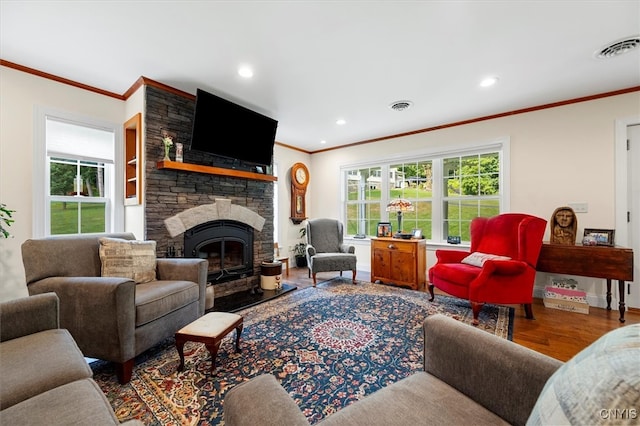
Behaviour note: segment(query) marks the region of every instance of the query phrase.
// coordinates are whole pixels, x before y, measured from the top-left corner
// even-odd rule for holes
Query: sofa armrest
[[[424,367],[425,371],[440,379],[512,424],[525,424],[548,378],[561,366],[562,362],[443,315],[438,314],[428,317],[424,322]]]
[[[199,284],[199,315],[204,315],[206,302],[206,290],[208,271],[208,260],[197,258],[159,258],[156,260],[157,276],[157,280],[172,280],[191,281]]]
[[[228,426],[244,425],[279,426],[283,425],[292,426],[309,426],[308,422],[293,399],[280,385],[274,376],[270,374],[264,374],[237,385],[228,391],[224,399],[224,424]]]
[[[59,299],[55,293],[46,293],[40,295],[25,297],[4,302],[0,304],[0,341],[5,341],[46,330],[59,328]]]
[[[60,327],[69,330],[81,350],[85,356],[116,362],[123,362],[135,357],[135,283],[132,279],[117,277],[51,277],[30,283],[28,288],[31,295],[47,292],[55,292],[60,300]]]

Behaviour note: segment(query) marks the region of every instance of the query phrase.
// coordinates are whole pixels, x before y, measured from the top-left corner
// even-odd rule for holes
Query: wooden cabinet
[[[425,288],[426,282],[426,269],[427,265],[426,256],[426,239],[412,239],[408,240],[392,238],[372,238],[371,249],[371,282],[379,281],[385,283],[389,283],[409,287],[413,289]]]
[[[124,125],[125,150],[125,205],[140,204],[142,200],[142,175],[141,170],[142,160],[141,156],[142,146],[141,112],[129,119]]]

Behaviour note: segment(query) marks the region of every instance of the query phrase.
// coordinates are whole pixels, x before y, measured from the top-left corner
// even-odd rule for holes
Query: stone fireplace
[[[254,275],[254,235],[261,232],[266,220],[258,214],[245,207],[232,204],[230,199],[215,199],[215,203],[191,208],[165,219],[164,223],[171,237],[183,236],[183,247],[184,257],[195,257],[207,259],[209,263],[208,281],[215,286],[232,281],[236,284],[243,284],[237,280],[246,279]],[[227,285],[228,292],[233,292],[234,283]],[[241,287],[246,290],[246,285]]]
[[[273,182],[226,175],[218,175],[171,169],[159,169],[156,163],[162,159],[162,132],[166,131],[174,135],[174,142],[181,142],[188,146],[190,140],[195,97],[184,93],[178,93],[153,86],[145,86],[145,111],[144,118],[145,146],[144,201],[145,239],[157,241],[157,253],[160,258],[170,255],[191,256],[187,251],[193,251],[193,247],[185,247],[185,233],[195,231],[195,227],[214,221],[236,222],[251,229],[252,239],[250,250],[242,253],[251,257],[241,262],[248,267],[245,272],[226,276],[217,282],[210,280],[215,285],[215,298],[260,287],[260,264],[273,258]],[[186,164],[211,166],[214,160],[213,156],[185,148],[183,156]],[[237,246],[224,240],[225,256]],[[217,277],[215,270],[210,270],[210,279]],[[204,249],[208,259],[211,246]],[[172,150],[171,159],[175,158]]]

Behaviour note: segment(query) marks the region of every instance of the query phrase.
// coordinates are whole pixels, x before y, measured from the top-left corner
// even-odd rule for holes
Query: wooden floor
[[[525,318],[524,308],[519,305],[514,305],[515,311],[513,335],[513,341],[524,346],[565,362],[607,332],[625,325],[640,323],[640,314],[637,310],[625,312],[626,323],[620,323],[617,301],[610,311],[594,307],[590,307],[589,315],[562,311],[545,307],[541,299],[534,299],[533,312],[536,319],[530,320]],[[290,268],[288,277],[283,273],[284,282],[295,284],[299,288],[312,287],[312,279],[308,278],[308,268]],[[329,272],[316,274],[318,282],[333,278],[338,274]],[[370,273],[358,271],[357,280],[370,281]],[[343,276],[348,277],[351,273],[346,271]]]

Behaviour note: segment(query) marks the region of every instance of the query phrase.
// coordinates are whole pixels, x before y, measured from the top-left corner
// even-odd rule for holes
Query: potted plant
[[[294,253],[295,262],[297,267],[307,267],[306,250],[306,245],[308,245],[304,242],[304,238],[306,235],[306,227],[304,227],[299,230],[299,234],[302,241],[296,244],[293,249]]]
[[[9,238],[10,234],[9,230],[7,228],[15,221],[12,219],[12,215],[15,211],[8,208],[4,203],[0,203],[0,235],[4,238]]]

